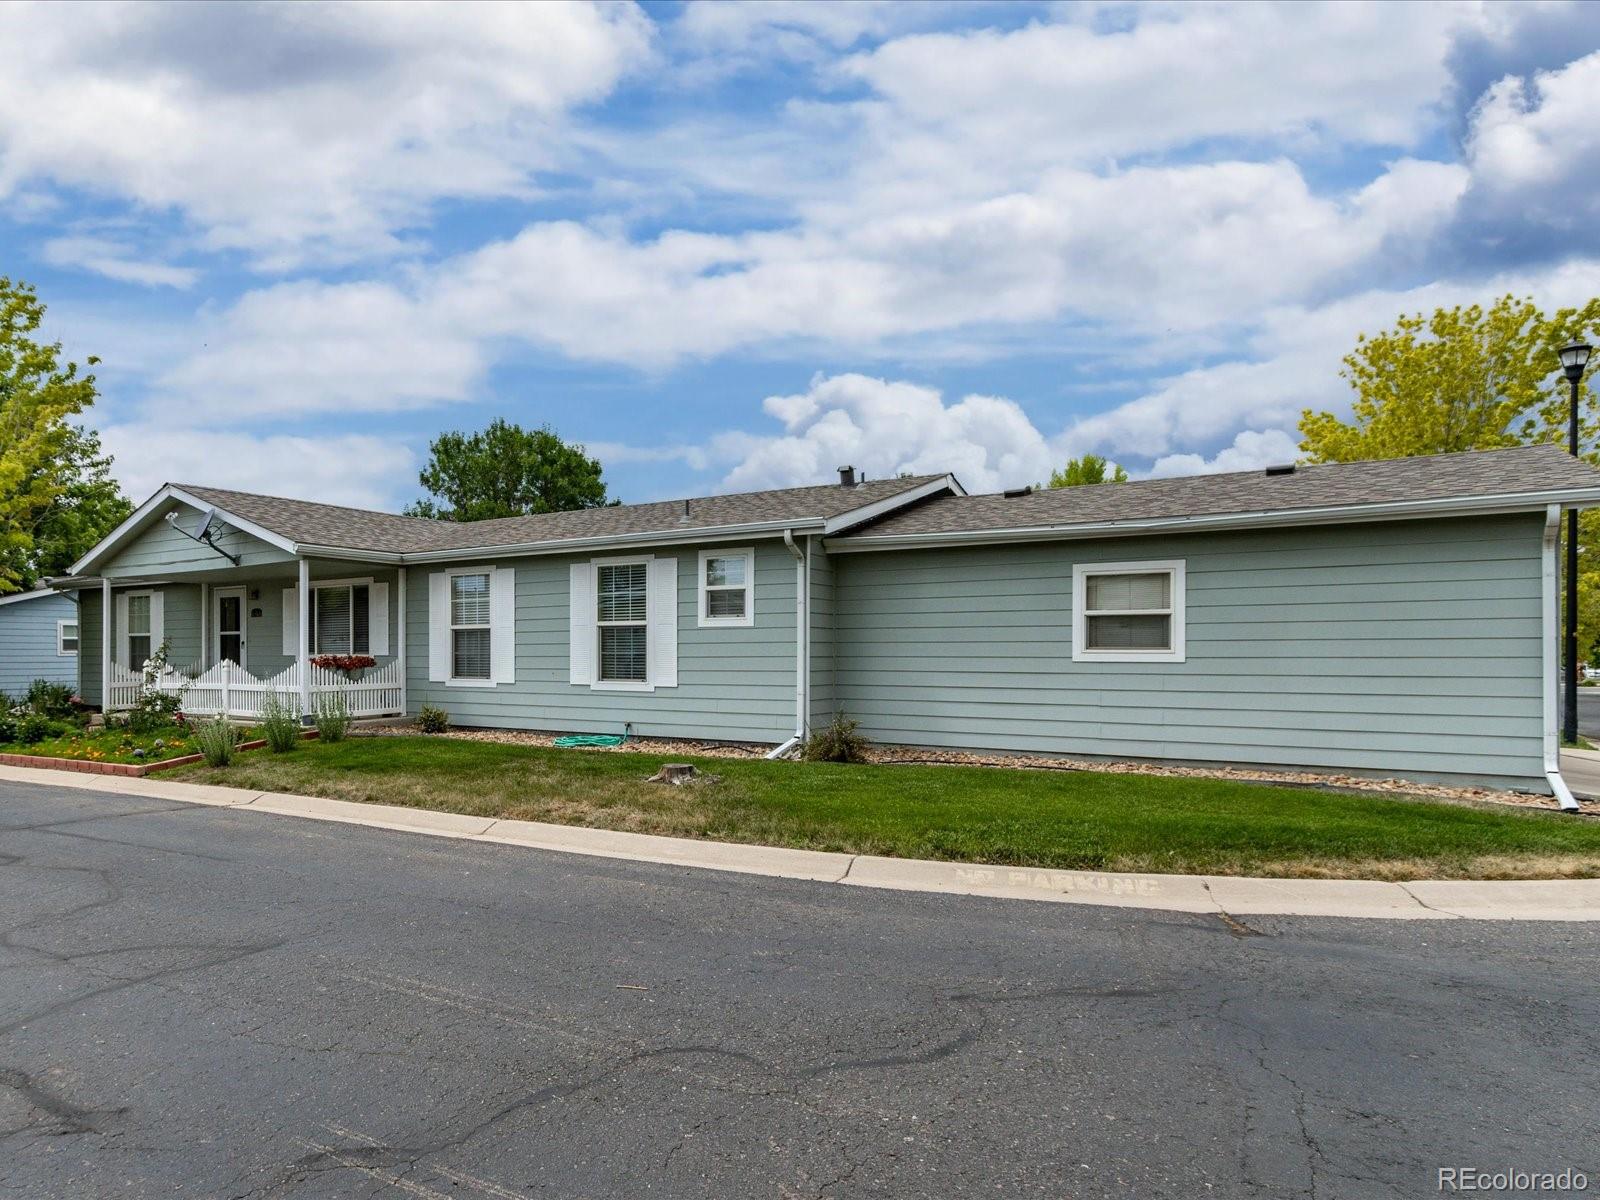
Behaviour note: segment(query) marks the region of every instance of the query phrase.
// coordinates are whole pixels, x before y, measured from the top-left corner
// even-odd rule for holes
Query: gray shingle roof
[[[1298,467],[1292,474],[1270,475],[1257,471],[1042,490],[1015,497],[993,494],[933,498],[851,531],[846,537],[927,535],[1218,516],[1243,513],[1308,511],[1347,506],[1498,496],[1576,488],[1600,488],[1600,472],[1553,444],[1412,458]]]
[[[174,484],[184,492],[296,543],[398,554],[414,554],[657,533],[684,533],[687,538],[707,529],[754,524],[821,522],[937,480],[939,475],[868,481],[854,486],[829,485],[694,498],[687,500],[677,500],[463,523],[440,521],[187,484]]]

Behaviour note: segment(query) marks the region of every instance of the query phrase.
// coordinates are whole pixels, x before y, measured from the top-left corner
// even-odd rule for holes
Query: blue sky
[[[1147,475],[1250,468],[1292,457],[1299,410],[1346,405],[1338,363],[1357,335],[1408,312],[1518,292],[1554,308],[1600,294],[1600,5],[721,3],[690,4],[28,6],[0,7],[0,272],[34,282],[50,306],[49,329],[75,355],[99,354],[103,399],[91,416],[136,498],[171,478],[389,508],[411,500],[431,436],[504,418],[551,427],[600,456],[613,494],[629,500],[821,481],[846,462],[871,474],[952,469],[975,491],[1035,481],[1068,456],[1092,449]]]

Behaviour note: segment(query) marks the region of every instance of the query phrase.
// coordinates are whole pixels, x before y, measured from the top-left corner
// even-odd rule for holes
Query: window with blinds
[[[488,573],[453,575],[450,580],[450,606],[452,677],[458,679],[486,680],[491,678],[491,620],[490,577]]]
[[[342,585],[314,586],[311,610],[311,629],[310,642],[313,654],[370,654],[370,588],[366,585]]]
[[[1075,568],[1074,659],[1081,661],[1182,661],[1184,653],[1182,619],[1183,564],[1179,563],[1080,565]]]
[[[734,625],[741,626],[753,624],[752,582],[754,571],[754,553],[752,549],[720,550],[701,552],[699,558],[700,568],[699,591],[700,596],[699,621],[700,626]]]
[[[607,682],[644,682],[648,680],[648,564],[644,562],[599,565],[596,572],[597,623],[599,631],[598,679]]]

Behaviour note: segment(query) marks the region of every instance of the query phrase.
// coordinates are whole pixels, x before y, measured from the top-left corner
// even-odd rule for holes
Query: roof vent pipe
[[[853,466],[843,466],[838,469],[840,485],[845,487],[854,486],[856,482],[855,469]]]
[[[681,524],[690,522],[690,500],[686,497],[682,503],[682,512],[678,522]]]
[[[1264,474],[1268,476],[1277,476],[1290,475],[1296,473],[1296,466],[1292,463],[1288,464],[1272,465],[1265,467]]]

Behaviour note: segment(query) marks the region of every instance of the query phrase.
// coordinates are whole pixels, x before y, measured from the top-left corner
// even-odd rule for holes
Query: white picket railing
[[[296,715],[301,715],[300,666],[296,663],[267,679],[260,679],[233,662],[223,662],[202,672],[196,667],[184,671],[169,667],[155,684],[161,692],[180,695],[182,712],[197,715],[224,715],[257,719],[268,694],[273,693]],[[400,663],[395,659],[383,667],[367,669],[359,679],[348,678],[341,672],[310,666],[312,706],[322,694],[342,693],[351,716],[366,717],[404,714],[405,700]],[[134,707],[144,683],[142,673],[113,662],[107,690],[107,710],[120,711]]]

